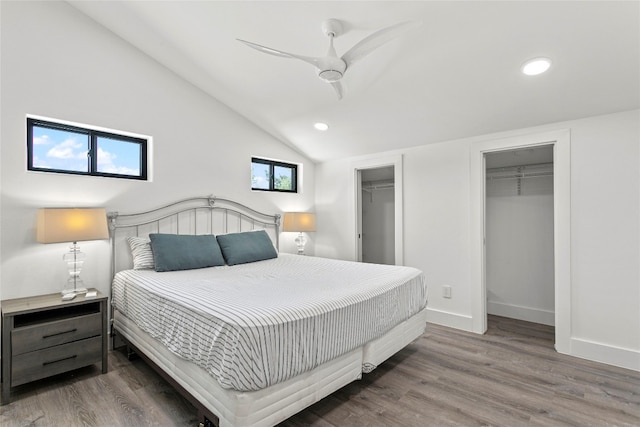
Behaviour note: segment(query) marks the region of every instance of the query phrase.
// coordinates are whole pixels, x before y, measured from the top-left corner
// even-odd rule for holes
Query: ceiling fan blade
[[[343,87],[340,81],[334,81],[336,82],[332,82],[331,84],[335,91],[339,100],[342,99],[343,93]]]
[[[343,55],[342,58],[349,67],[356,61],[367,55],[379,47],[397,37],[409,29],[419,26],[419,22],[408,21],[408,22],[399,23],[379,30],[368,36],[359,42]]]
[[[264,53],[280,57],[298,59],[308,63],[319,69],[319,64],[322,58],[309,57],[290,53],[285,52],[240,39],[235,39],[241,42],[252,48]]]

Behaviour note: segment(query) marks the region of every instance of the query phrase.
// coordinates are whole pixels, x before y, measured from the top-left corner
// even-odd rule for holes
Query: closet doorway
[[[383,167],[360,170],[361,194],[360,210],[361,224],[361,248],[358,259],[360,262],[395,265],[395,189],[394,166]]]
[[[354,246],[353,259],[360,262],[372,262],[396,265],[404,265],[403,238],[403,163],[402,155],[390,155],[388,156],[367,158],[355,161],[351,164],[353,175],[353,202]],[[375,230],[379,228],[384,230]]]
[[[470,205],[471,279],[471,305],[472,310],[469,329],[477,333],[486,333],[487,327],[486,247],[485,195],[486,173],[486,155],[497,152],[553,145],[553,199],[554,221],[553,225],[554,241],[554,308],[555,348],[560,353],[571,354],[571,233],[571,191],[570,132],[568,128],[543,132],[479,141],[471,144],[470,153],[470,191],[471,201]]]
[[[551,326],[555,326],[554,241],[554,210],[553,145],[537,146],[489,153],[485,153],[485,184],[486,282],[487,314],[527,321]]]

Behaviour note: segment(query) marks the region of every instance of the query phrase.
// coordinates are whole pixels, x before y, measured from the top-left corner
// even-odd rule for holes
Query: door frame
[[[353,179],[352,184],[353,194],[354,198],[352,219],[354,218],[355,225],[354,244],[353,248],[354,260],[361,261],[362,210],[361,209],[361,200],[362,196],[361,185],[361,175],[360,171],[367,169],[373,169],[390,166],[394,166],[394,209],[395,265],[404,265],[403,236],[403,185],[402,154],[363,159],[352,162],[351,166]]]
[[[470,169],[471,221],[470,232],[471,254],[471,274],[472,330],[477,333],[485,333],[487,329],[485,229],[486,223],[485,213],[486,196],[485,189],[486,179],[485,154],[494,152],[546,145],[553,145],[554,161],[554,242],[555,348],[560,353],[570,354],[571,318],[571,272],[570,209],[571,205],[570,164],[570,132],[567,128],[560,130],[479,142],[471,144],[470,153]]]

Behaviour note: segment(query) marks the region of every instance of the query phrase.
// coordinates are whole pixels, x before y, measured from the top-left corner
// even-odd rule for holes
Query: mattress
[[[186,271],[157,273],[150,270],[125,270],[114,276],[113,303],[117,310],[137,325],[139,329],[164,345],[169,351],[194,364],[212,376],[223,389],[242,391],[260,390],[288,380],[377,339],[425,308],[427,300],[427,292],[424,276],[420,271],[409,267],[376,265],[284,254],[275,259],[234,266],[225,266]],[[364,372],[373,369],[375,362],[365,361]]]

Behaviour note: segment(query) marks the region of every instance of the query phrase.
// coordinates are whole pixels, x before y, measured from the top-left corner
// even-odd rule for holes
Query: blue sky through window
[[[89,150],[89,137],[85,134],[34,126],[33,129],[33,166],[38,168],[82,172],[88,172],[88,164],[87,153]]]
[[[44,127],[33,126],[33,166],[39,168],[78,172],[89,172],[89,166],[87,154],[90,148],[89,135],[66,130],[53,129]],[[141,150],[141,145],[137,143],[98,136],[97,141],[97,172],[133,176],[140,176]]]
[[[252,188],[259,189],[269,189],[270,183],[270,166],[267,164],[252,162]]]
[[[102,137],[98,137],[97,170],[100,172],[136,176],[140,174],[141,145],[137,143]]]

